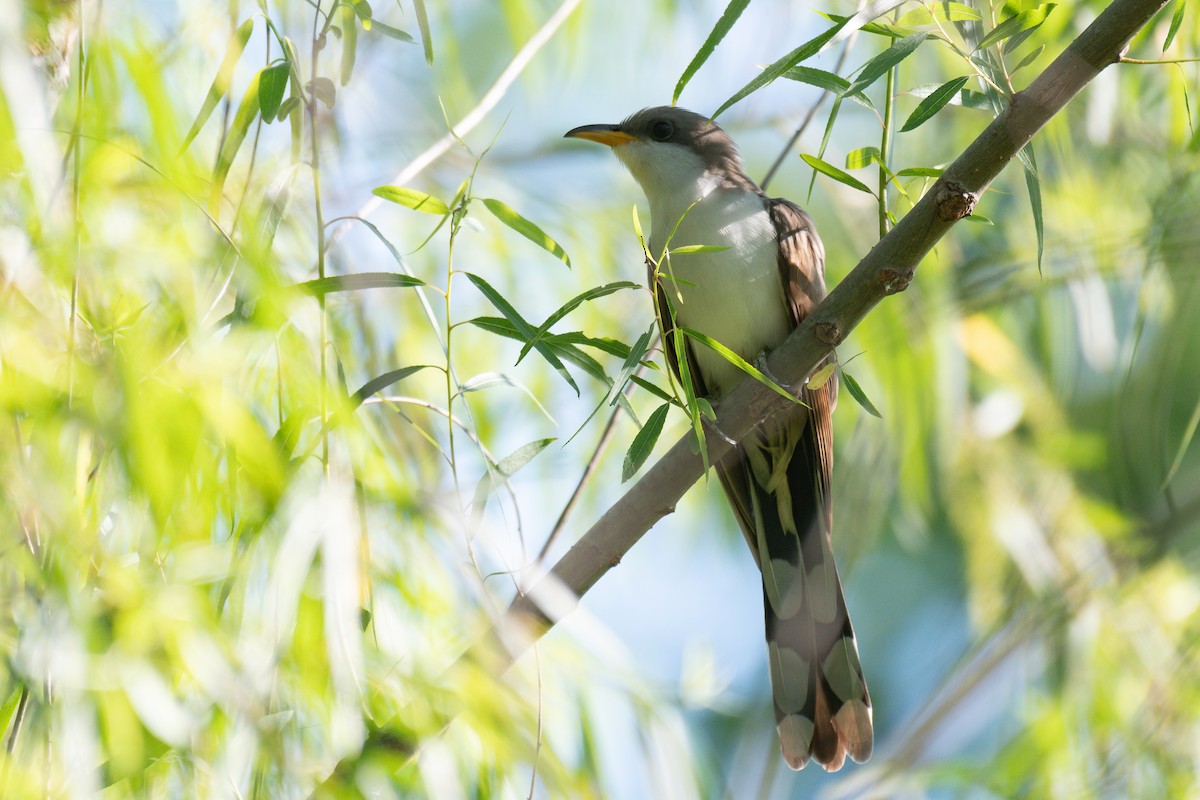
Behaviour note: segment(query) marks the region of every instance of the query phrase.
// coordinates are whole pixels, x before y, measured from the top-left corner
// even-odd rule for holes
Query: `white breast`
[[[779,268],[776,233],[762,196],[744,190],[712,189],[683,218],[670,241],[669,250],[688,245],[715,245],[730,248],[721,252],[674,255],[664,262],[661,271],[679,278],[675,300],[677,324],[697,330],[718,341],[749,362],[784,341],[792,327]],[[702,343],[691,343],[709,393],[720,395],[730,391],[746,374]],[[657,257],[677,220],[688,207],[672,208],[677,203],[652,203],[651,250]]]

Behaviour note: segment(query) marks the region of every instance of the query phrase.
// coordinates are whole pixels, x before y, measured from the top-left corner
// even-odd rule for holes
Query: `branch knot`
[[[978,201],[978,195],[969,191],[958,182],[948,181],[942,184],[940,196],[937,203],[937,215],[942,221],[953,222],[970,215]]]

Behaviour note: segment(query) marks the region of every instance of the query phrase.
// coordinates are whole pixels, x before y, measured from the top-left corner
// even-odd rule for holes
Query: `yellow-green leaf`
[[[570,260],[564,249],[538,226],[501,201],[495,199],[485,198],[483,202],[490,212],[506,225],[540,247],[554,255],[570,267]]]
[[[448,214],[450,209],[443,201],[424,192],[406,187],[392,186],[381,186],[373,190],[373,194],[383,199],[414,210],[437,215],[443,215]]]

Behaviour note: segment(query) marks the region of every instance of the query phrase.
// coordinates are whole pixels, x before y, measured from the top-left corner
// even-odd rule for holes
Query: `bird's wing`
[[[739,448],[739,454],[718,467],[720,479],[763,575],[766,627],[777,721],[784,757],[793,769],[801,768],[811,756],[829,770],[840,769],[847,754],[856,761],[866,761],[873,747],[871,705],[831,548],[832,409],[836,401],[836,383],[832,380],[817,390],[803,389],[800,398],[804,404],[774,417]],[[769,200],[768,209],[780,240],[779,264],[792,318],[797,325],[824,297],[823,248],[807,213],[786,200]]]

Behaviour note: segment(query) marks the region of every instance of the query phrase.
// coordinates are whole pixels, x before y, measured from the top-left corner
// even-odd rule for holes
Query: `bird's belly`
[[[694,329],[717,341],[751,363],[761,352],[774,348],[786,338],[793,326],[787,306],[779,267],[774,228],[764,211],[760,218],[738,226],[736,238],[719,229],[701,224],[687,227],[708,231],[695,237],[690,230],[678,231],[672,246],[691,244],[714,244],[731,248],[722,252],[683,254],[671,258],[671,269],[680,281],[676,285],[680,294],[674,298],[678,325]],[[746,377],[745,373],[718,353],[700,342],[690,341],[708,393],[724,395]]]

